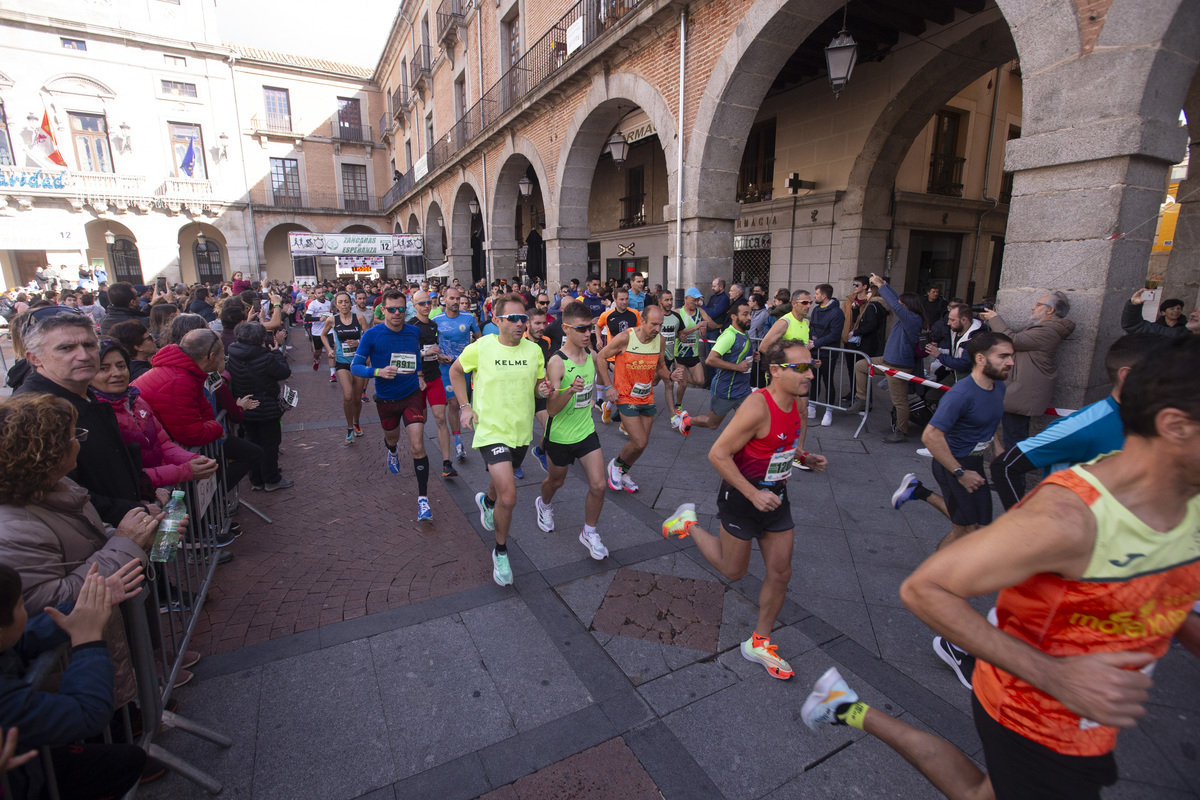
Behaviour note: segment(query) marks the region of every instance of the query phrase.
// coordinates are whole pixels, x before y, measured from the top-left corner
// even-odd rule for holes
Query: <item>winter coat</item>
[[[250,281],[242,279],[243,280],[236,280],[232,281],[232,294],[237,295],[244,291],[253,288]]]
[[[148,311],[144,310],[125,307],[109,306],[106,313],[99,323],[99,329],[102,336],[108,333],[114,325],[131,320],[135,320],[148,327]]]
[[[259,403],[258,407],[244,411],[244,417],[249,423],[279,419],[283,413],[279,398],[279,382],[292,375],[284,353],[279,350],[271,350],[262,346],[236,342],[230,346],[227,361],[227,367],[230,374],[233,394],[237,397],[252,395]]]
[[[106,402],[114,409],[124,443],[139,445],[142,459],[142,468],[155,488],[165,487],[194,479],[190,461],[198,456],[172,441],[148,404],[141,397],[137,387],[131,387],[123,396],[98,395],[102,402]]]
[[[202,446],[222,438],[225,432],[204,392],[204,384],[209,376],[177,345],[167,345],[151,358],[152,369],[134,383],[171,438],[185,447]]]
[[[217,316],[212,306],[205,300],[199,299],[194,301],[188,306],[187,313],[197,314],[203,317],[207,323],[216,320]]]
[[[763,308],[752,311],[751,325],[749,331],[751,338],[761,341],[772,326],[775,320],[772,318],[768,309]]]
[[[78,414],[76,425],[90,431],[87,440],[81,444],[75,469],[67,476],[87,489],[91,496],[91,502],[103,520],[115,527],[129,510],[143,505],[140,447],[125,445],[112,407],[99,400],[89,388],[86,400],[33,370],[13,393],[47,393],[65,399],[74,406]]]
[[[1004,412],[1029,416],[1041,415],[1052,405],[1057,377],[1056,353],[1061,343],[1074,331],[1074,321],[1054,316],[1016,332],[998,314],[988,321],[991,329],[1009,336],[1013,341],[1015,353],[1014,365],[1008,378],[1004,401]]]
[[[147,554],[129,538],[113,535],[113,528],[105,525],[89,498],[87,490],[67,477],[57,483],[40,503],[26,506],[0,505],[0,562],[14,568],[21,575],[26,611],[32,616],[51,606],[76,598],[90,565],[97,562],[101,575],[111,575],[132,559],[147,561]]]
[[[880,297],[874,296],[860,309],[858,319],[852,331],[852,336],[856,335],[861,338],[858,344],[848,343],[848,347],[859,350],[871,357],[878,357],[883,354],[886,337],[886,328],[889,309]]]
[[[969,356],[967,348],[971,339],[980,332],[986,330],[981,320],[973,319],[967,331],[960,335],[954,333],[952,329],[948,329],[948,337],[944,343],[946,346],[938,358],[941,364],[951,371],[951,381],[955,383],[962,379],[972,371],[973,361]]]
[[[1122,312],[1121,325],[1126,334],[1141,333],[1152,333],[1164,336],[1182,338],[1193,334],[1182,324],[1172,327],[1156,322],[1148,322],[1142,316],[1142,307],[1128,300]]]
[[[880,289],[880,295],[898,318],[885,344],[883,358],[887,363],[900,367],[913,368],[916,364],[915,350],[919,342],[919,337],[924,324],[922,316],[912,311],[900,303],[898,295],[890,285],[884,284]]]

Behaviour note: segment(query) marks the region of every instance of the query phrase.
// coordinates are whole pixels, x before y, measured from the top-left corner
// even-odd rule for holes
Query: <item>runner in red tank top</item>
[[[1191,610],[1200,594],[1200,337],[1190,335],[1147,354],[1130,372],[1122,387],[1120,412],[1126,435],[1123,451],[1052,475],[998,521],[940,549],[915,570],[899,590],[904,604],[937,633],[960,644],[979,659],[973,682],[973,713],[989,774],[952,744],[864,704],[833,668],[819,680],[800,712],[808,725],[845,724],[865,730],[895,749],[947,796],[1009,800],[1098,800],[1101,789],[1118,781],[1113,751],[1119,728],[1133,727],[1145,715],[1153,663],[1167,651],[1172,636],[1194,654],[1200,654],[1200,615]],[[999,590],[997,625],[990,625],[967,601]]]
[[[761,352],[760,363],[772,376],[769,386],[748,396],[711,449],[708,457],[723,479],[717,499],[721,527],[719,537],[698,526],[693,503],[682,504],[662,526],[664,537],[693,536],[702,555],[728,579],[739,580],[747,571],[753,541],[757,539],[766,569],[759,597],[759,617],[751,637],[741,644],[743,657],[762,664],[772,676],[786,681],[795,673],[768,638],[782,606],[791,574],[794,528],[786,484],[805,428],[798,402],[807,395],[813,377],[810,350],[795,341],[780,342]],[[802,453],[799,460],[819,473],[827,464],[825,457]]]

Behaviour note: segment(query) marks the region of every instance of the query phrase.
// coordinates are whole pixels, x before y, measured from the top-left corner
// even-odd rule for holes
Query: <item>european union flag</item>
[[[180,166],[183,171],[189,178],[193,176],[196,158],[195,143],[194,137],[189,138],[189,144]]]

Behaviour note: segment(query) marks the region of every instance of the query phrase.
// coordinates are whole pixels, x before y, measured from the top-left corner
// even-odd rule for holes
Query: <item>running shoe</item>
[[[817,680],[812,691],[802,706],[801,715],[805,723],[813,730],[817,730],[819,724],[839,725],[844,723],[836,717],[838,708],[848,704],[851,705],[860,701],[857,693],[851,689],[841,676],[836,667],[831,667]]]
[[[313,365],[312,367],[313,371],[317,371],[319,368],[319,360],[318,358],[314,358]]]
[[[548,473],[547,453],[541,447],[534,447],[532,452],[543,470]]]
[[[827,409],[821,419],[820,425],[824,427],[831,427],[833,418],[832,409]]]
[[[545,504],[538,495],[535,499],[536,514],[538,527],[545,532],[552,532],[554,528],[554,518],[552,505]]]
[[[920,448],[916,450],[916,454],[921,456],[926,457],[932,458],[932,453],[926,448]]]
[[[610,462],[607,468],[607,477],[608,485],[611,490],[618,491],[622,490],[622,470],[616,465],[614,457]]]
[[[494,507],[487,504],[486,497],[486,493],[480,492],[475,495],[475,502],[480,511],[480,517],[481,523],[485,529],[491,531],[495,530],[493,517],[494,511]]]
[[[602,560],[608,556],[609,552],[607,548],[602,542],[598,532],[587,533],[586,531],[582,531],[579,536],[579,540],[589,551],[591,557],[595,560]]]
[[[385,463],[387,468],[391,474],[399,474],[399,462],[398,453],[388,450],[387,452]]]
[[[921,485],[915,474],[916,473],[907,473],[902,479],[899,486],[892,496],[892,505],[894,509],[899,510],[902,505],[913,498],[916,488]]]
[[[355,436],[353,428],[349,428],[346,432],[345,441],[346,445],[353,445],[355,442]]]
[[[364,403],[368,403],[369,401],[368,395],[364,392],[361,395],[361,402]]]
[[[330,378],[330,383],[337,383],[336,373],[331,373]]]
[[[418,497],[418,521],[426,521],[434,519],[428,499],[424,497]]]
[[[638,491],[639,487],[631,478],[628,473],[622,473],[621,487],[628,493],[634,493]]]
[[[800,458],[795,458],[793,462],[793,469],[804,471],[811,471],[812,468],[801,462]]]
[[[442,477],[446,478],[453,477],[458,477],[458,473],[450,460],[443,460],[443,466]]]
[[[624,436],[628,437],[628,432],[623,422],[619,424],[619,432]]]
[[[685,411],[679,411],[679,421],[678,429],[685,437],[690,435],[690,429],[692,425],[690,415]]]
[[[783,680],[789,679],[794,675],[794,671],[786,661],[778,656],[777,646],[770,643],[769,639],[760,639],[758,645],[754,644],[754,634],[751,638],[741,643],[741,650],[743,657],[750,661],[761,663],[771,676]]]
[[[969,690],[973,688],[971,681],[975,664],[975,657],[956,647],[939,635],[933,638],[933,648],[938,657],[951,668],[962,685]]]
[[[514,470],[514,477],[517,479],[524,479],[524,474],[522,467],[516,467]]]
[[[665,520],[662,526],[662,533],[665,538],[683,538],[688,535],[690,527],[698,522],[694,503],[685,503],[678,507],[672,516]]]
[[[680,424],[680,415],[677,411],[671,418],[671,427],[674,429],[678,429]]]
[[[355,436],[361,437],[363,435],[363,431],[361,427],[360,423],[356,422],[353,425],[353,429]]]
[[[494,567],[493,570],[493,578],[496,583],[501,586],[507,586],[513,584],[513,576],[507,553],[499,553],[493,549],[492,558]]]
[[[456,460],[460,462],[466,460],[466,453],[464,445],[460,443],[462,442],[456,444],[455,450],[456,454]]]
[[[607,425],[611,423],[612,419],[612,408],[610,403],[606,401],[603,403],[602,410],[602,422]]]

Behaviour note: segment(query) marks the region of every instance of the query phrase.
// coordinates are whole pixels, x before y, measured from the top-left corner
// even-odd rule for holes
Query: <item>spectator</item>
[[[197,314],[201,316],[207,324],[216,319],[216,315],[213,309],[214,298],[206,287],[202,286],[198,286],[193,290],[189,304],[187,309],[188,313]]]
[[[230,346],[236,341],[234,332],[237,325],[247,320],[247,309],[239,298],[230,298],[222,302],[219,318],[221,328],[219,334],[221,342],[228,355]]]
[[[144,326],[134,321],[128,321],[114,326],[109,332],[111,338],[105,341],[115,341],[123,350],[128,361],[129,380],[135,380],[151,369],[150,359],[158,350],[157,345]],[[105,342],[101,342],[102,358]]]
[[[765,307],[766,299],[763,294],[752,294],[749,301],[752,312],[751,325],[749,333],[752,339],[758,342],[766,335],[774,321],[770,315],[769,310]]]
[[[782,288],[777,291],[769,308],[770,313],[773,318],[777,319],[785,315],[791,311],[791,294],[786,288]]]
[[[847,340],[848,346],[857,349],[873,359],[882,356],[885,346],[887,321],[890,311],[881,297],[877,288],[869,283],[869,278],[865,277],[861,280],[867,287],[866,302],[862,304],[857,314],[857,319]]]
[[[207,324],[201,315],[188,313],[180,313],[172,317],[170,326],[163,341],[159,343],[160,348],[170,344],[179,344],[187,333],[196,330],[207,329]]]
[[[145,400],[160,420],[172,439],[186,447],[203,446],[223,437],[225,433],[204,393],[204,385],[210,373],[218,372],[224,367],[224,352],[217,334],[206,328],[185,333],[178,345],[170,344],[163,348],[151,359],[152,369],[135,382]]]
[[[731,300],[725,290],[726,284],[723,278],[714,278],[711,285],[712,293],[702,309],[709,327],[709,333],[715,334],[720,332],[728,323],[728,312]]]
[[[1184,302],[1177,298],[1165,300],[1161,303],[1156,321],[1160,324],[1170,327],[1183,326],[1185,323],[1185,318],[1183,314]]]
[[[862,309],[870,298],[870,287],[867,276],[857,276],[853,279],[850,292],[842,303],[844,321],[841,340],[844,344],[849,342],[851,332],[858,320]]]
[[[833,295],[833,286],[826,283],[815,287],[813,298],[815,302],[809,314],[809,319],[811,343],[810,348],[815,358],[821,360],[821,365],[818,369],[815,386],[810,386],[810,392],[814,387],[819,394],[824,384],[826,402],[836,404],[837,400],[834,396],[833,377],[837,369],[840,353],[834,352],[820,353],[821,348],[839,347],[845,316],[837,300]],[[832,425],[832,409],[826,408],[820,424],[825,427]],[[815,406],[809,405],[810,419],[815,415]]]
[[[1013,340],[1015,352],[1015,364],[1007,383],[1002,431],[1005,451],[1028,437],[1031,418],[1042,414],[1052,404],[1057,376],[1056,354],[1061,344],[1074,330],[1076,324],[1066,318],[1071,306],[1065,293],[1057,291],[1042,296],[1032,307],[1032,323],[1020,332],[1014,331],[1008,323],[993,310],[982,311],[979,316],[992,330],[1006,334]]]
[[[148,325],[150,334],[159,347],[168,343],[167,338],[172,319],[180,312],[174,304],[164,303],[151,308]]]
[[[235,331],[236,340],[229,348],[229,367],[233,392],[240,396],[251,395],[258,403],[256,407],[246,411],[244,423],[247,438],[262,449],[262,456],[259,463],[251,466],[250,477],[252,486],[269,492],[294,486],[294,481],[282,477],[278,464],[278,455],[281,438],[280,420],[284,411],[280,396],[279,382],[292,375],[284,353],[278,349],[273,336],[260,323],[241,323]]]
[[[244,279],[242,270],[237,270],[232,275],[232,291],[235,295],[247,290],[252,289],[252,283]]]
[[[928,348],[928,354],[937,359],[945,370],[945,376],[940,369],[935,379],[943,382],[956,383],[971,373],[973,364],[967,352],[967,346],[971,338],[984,329],[982,321],[975,319],[970,306],[962,303],[952,303],[949,308],[947,320],[948,336],[943,342],[931,343]]]
[[[109,305],[106,314],[100,323],[100,335],[106,335],[113,325],[130,320],[140,321],[145,326],[148,320],[148,314],[141,309],[137,293],[131,284],[124,282],[113,283],[108,292]]]
[[[43,311],[30,311],[22,334],[27,360],[33,370],[15,389],[14,394],[36,393],[47,394],[67,400],[74,409],[78,424],[89,432],[80,444],[75,468],[66,474],[91,493],[91,501],[104,521],[117,526],[131,509],[142,507],[142,487],[139,467],[123,440],[112,407],[95,397],[88,384],[99,370],[98,343],[90,317],[78,312],[67,312],[58,307]]]
[[[941,297],[940,288],[935,285],[929,285],[925,295],[921,300],[921,302],[928,325],[931,326],[940,319],[948,311],[949,303],[945,298]]]
[[[79,310],[91,317],[94,323],[98,328],[105,315],[105,311],[99,304],[95,302],[95,296],[89,292],[84,292],[80,296]]]
[[[1157,322],[1151,323],[1142,318],[1140,306],[1144,303],[1143,296],[1145,289],[1138,289],[1126,304],[1122,312],[1121,324],[1124,331],[1129,334],[1138,333],[1153,333],[1170,337],[1185,337],[1193,334],[1200,333],[1200,307],[1194,310],[1183,325],[1168,325]]]
[[[107,311],[110,304],[110,301],[107,293],[109,284],[106,280],[100,280],[97,285],[97,301],[99,305]],[[97,275],[101,274],[101,270],[97,269]]]

